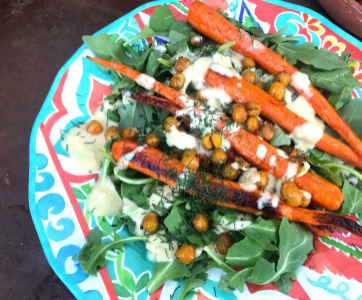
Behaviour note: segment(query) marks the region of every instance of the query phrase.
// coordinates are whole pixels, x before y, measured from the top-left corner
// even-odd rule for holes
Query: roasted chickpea
[[[175,89],[179,90],[183,88],[186,81],[186,79],[183,74],[179,73],[177,73],[173,75],[170,82],[170,86]]]
[[[155,147],[156,149],[160,143],[160,137],[155,133],[151,133],[146,136],[146,141],[145,141],[147,145],[151,146],[149,147]]]
[[[284,181],[281,186],[281,192],[286,201],[289,206],[296,207],[300,206],[302,204],[303,194],[299,189],[296,184],[292,181]]]
[[[190,245],[186,244],[181,244],[176,251],[175,255],[178,261],[184,264],[188,264],[192,262],[196,255],[195,249]]]
[[[117,136],[121,136],[122,132],[123,131],[116,126],[112,126],[108,128],[105,133],[105,137],[106,141],[110,140],[112,138]]]
[[[256,80],[256,76],[254,72],[249,70],[250,71],[247,71],[241,74],[242,78],[252,84],[255,84]]]
[[[255,133],[256,129],[257,131],[259,127],[259,119],[256,117],[251,117],[247,119],[246,123],[246,127],[250,132]]]
[[[202,168],[207,169],[209,167],[209,163],[210,159],[206,154],[203,153],[199,155],[200,165]]]
[[[165,119],[163,126],[165,131],[167,132],[171,132],[171,127],[174,126],[178,129],[181,124],[181,121],[180,121],[173,117],[169,117]]]
[[[260,180],[256,183],[256,187],[260,190],[263,190],[266,186],[268,184],[269,178],[266,172],[262,171],[258,171],[258,176],[259,174]]]
[[[211,134],[207,133],[208,134],[205,134],[201,140],[201,144],[203,148],[207,150],[211,150],[213,146],[211,140]]]
[[[159,223],[159,218],[157,214],[153,212],[148,212],[144,217],[142,221],[142,228],[148,232],[152,233],[156,231],[157,231]]]
[[[101,133],[103,130],[103,128],[99,121],[95,120],[92,120],[89,125],[88,125],[86,130],[89,134],[93,135],[97,135]]]
[[[195,171],[199,168],[200,162],[199,163],[199,158],[195,149],[188,149],[184,151],[182,157],[182,164],[186,167],[191,171]]]
[[[209,219],[207,216],[200,213],[199,213],[195,215],[192,222],[196,230],[200,232],[204,232],[208,229],[209,223]]]
[[[253,58],[249,57],[245,57],[242,61],[243,70],[250,68],[254,68],[255,66],[255,62]]]
[[[244,107],[240,104],[234,104],[232,108],[232,117],[235,122],[242,123],[246,121],[247,117],[247,113]]]
[[[311,198],[308,198],[303,195],[302,202],[300,206],[300,207],[305,208],[309,206],[311,202]]]
[[[285,88],[283,84],[279,82],[273,82],[270,87],[268,93],[272,96],[277,100],[281,102],[284,101],[285,93]]]
[[[228,163],[228,165],[227,163],[223,169],[223,171],[222,175],[225,179],[230,180],[236,180],[240,174],[240,169],[235,169],[232,165]]]
[[[235,163],[236,161],[239,165],[239,168],[243,170],[245,170],[249,168],[250,166],[251,165],[240,156],[236,156],[238,157],[235,157]]]
[[[269,140],[273,139],[274,135],[275,126],[270,123],[266,121],[262,122],[259,122],[259,127],[256,131],[256,134],[261,137],[267,141],[271,141]]]
[[[190,40],[190,42],[191,46],[196,47],[201,47],[203,42],[203,37],[199,35],[194,35]]]
[[[187,67],[191,65],[191,61],[190,60],[182,56],[178,58],[175,63],[175,69],[177,73],[182,73]]]
[[[122,134],[122,138],[125,139],[132,141],[137,141],[139,136],[138,130],[136,128],[132,127],[128,127],[124,129],[123,128]]]
[[[264,84],[262,82],[258,81],[254,84],[257,86],[257,87],[265,91],[265,89],[266,89]]]
[[[285,86],[289,85],[291,81],[291,75],[285,71],[280,71],[276,73],[274,80],[275,82],[279,82],[283,84]]]
[[[250,117],[255,117],[259,115],[261,111],[261,107],[259,103],[255,101],[251,101],[246,104],[246,108],[247,116]]]
[[[226,255],[228,250],[234,243],[234,239],[230,234],[226,233],[223,233],[219,235],[216,240],[216,248],[218,252],[222,255]]]
[[[214,132],[212,133],[211,134],[211,141],[214,148],[219,148],[221,146],[222,142],[222,136],[219,134]]]
[[[213,149],[211,158],[211,162],[215,165],[217,166],[221,164],[223,164],[227,161],[227,157],[224,151],[219,148],[215,149]]]

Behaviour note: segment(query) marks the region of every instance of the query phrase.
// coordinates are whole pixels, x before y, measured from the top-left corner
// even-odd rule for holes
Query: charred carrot
[[[300,222],[312,225],[320,225],[343,228],[361,237],[362,237],[362,227],[352,220],[343,216],[326,212],[293,207],[289,206],[275,195],[267,195],[277,201],[277,205],[268,205],[260,207],[260,199],[265,199],[265,194],[258,190],[249,191],[249,189],[244,190],[242,185],[238,183],[230,181],[215,179],[211,175],[203,173],[197,173],[195,174],[190,174],[192,180],[187,180],[186,191],[191,194],[196,194],[209,200],[219,205],[257,215],[273,218],[280,219],[284,217],[291,221]],[[125,140],[116,140],[112,146],[111,152],[117,161],[122,160],[124,154],[133,151],[135,154],[128,164],[129,167],[153,178],[157,179],[170,185],[176,187],[176,181],[185,178],[184,168],[181,162],[164,154],[160,151],[154,148],[148,147],[140,149],[137,153],[138,143],[132,142]]]
[[[87,56],[88,59],[101,65],[117,71],[123,75],[133,80],[138,84],[142,86],[148,90],[151,90],[161,95],[170,100],[180,107],[185,108],[186,106],[184,102],[188,100],[188,96],[185,94],[172,88],[161,83],[154,79],[154,78],[147,75],[139,72],[127,66],[122,64],[101,59]]]
[[[291,86],[310,103],[313,108],[320,117],[346,140],[359,156],[362,157],[362,142],[344,120],[322,95],[310,84],[302,84],[298,77],[297,69],[291,65],[279,55],[271,50],[260,42],[251,38],[249,34],[235,26],[225,19],[214,10],[199,1],[195,1],[191,6],[188,15],[188,22],[196,29],[203,34],[222,44],[235,40],[235,45],[231,49],[246,56],[252,57],[261,67],[273,74],[275,74],[280,71],[285,71],[292,75],[292,79]]]
[[[312,225],[304,223],[303,224],[304,228],[305,227],[313,233],[319,236],[326,236],[324,237],[330,236],[330,234],[334,232],[333,228],[332,228],[328,226],[316,225]]]
[[[235,101],[247,103],[245,102],[255,101],[259,103],[261,107],[261,115],[266,118],[270,119],[277,123],[282,128],[289,132],[293,132],[296,127],[306,123],[307,121],[290,110],[283,104],[270,95],[254,85],[241,78],[229,77],[223,75],[209,69],[205,77],[205,81],[211,86],[225,90]],[[317,142],[316,147],[323,151],[338,157],[347,162],[362,169],[362,158],[355,153],[350,147],[338,140],[325,133],[324,132],[322,138]]]
[[[309,171],[305,174],[299,177],[297,175],[302,168],[302,165],[290,162],[282,152],[266,142],[240,128],[239,132],[233,133],[224,129],[224,133],[234,150],[251,163],[264,170],[270,173],[274,176],[278,178],[287,180],[292,179],[301,190],[308,191],[312,196],[312,201],[314,205],[325,208],[329,210],[337,210],[343,202],[344,199],[342,191],[335,185],[329,181],[318,176]],[[260,158],[257,154],[261,148],[265,149],[265,156]],[[220,122],[218,126],[222,128],[224,125]]]

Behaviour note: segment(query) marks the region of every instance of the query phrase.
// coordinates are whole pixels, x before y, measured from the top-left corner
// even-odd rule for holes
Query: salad
[[[176,21],[167,5],[158,7],[143,31],[130,40],[112,41],[107,33],[82,38],[95,57],[89,59],[114,76],[113,93],[107,97],[87,123],[74,126],[64,137],[62,144],[78,167],[90,172],[102,171],[87,198],[87,210],[97,216],[112,217],[120,224],[127,226],[132,236],[101,244],[102,232],[98,227],[91,230],[86,243],[76,258],[84,272],[94,276],[106,265],[106,253],[134,241],[145,241],[148,258],[157,264],[147,287],[150,296],[167,280],[185,280],[179,299],[194,295],[194,289],[203,285],[208,275],[207,270],[217,268],[224,272],[217,287],[221,290],[243,292],[245,282],[261,285],[274,282],[281,292],[288,294],[296,277],[296,272],[314,250],[313,235],[328,236],[336,229],[362,237],[362,228],[352,216],[362,213],[362,173],[362,134],[358,120],[362,100],[352,99],[352,90],[360,85],[349,66],[351,53],[337,54],[308,43],[296,46],[297,37],[283,35],[286,28],[272,34],[264,34],[259,27],[248,27],[230,18],[220,10],[213,10],[198,0],[191,5],[187,22]],[[133,41],[162,35],[170,41],[164,46],[155,42],[141,49],[132,48]]]

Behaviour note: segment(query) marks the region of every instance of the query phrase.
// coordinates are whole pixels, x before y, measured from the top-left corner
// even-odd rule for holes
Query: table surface
[[[52,270],[45,257],[32,221],[28,204],[28,172],[29,160],[28,155],[29,139],[33,123],[41,107],[51,85],[59,69],[82,44],[82,34],[92,34],[118,18],[148,1],[140,0],[124,1],[98,0],[0,0],[0,98],[2,104],[0,110],[0,140],[2,144],[0,150],[0,229],[0,298],[9,300],[74,299],[74,297]],[[305,6],[314,10],[328,18],[328,16],[316,0],[286,0],[289,2]],[[20,148],[24,153],[18,153]]]

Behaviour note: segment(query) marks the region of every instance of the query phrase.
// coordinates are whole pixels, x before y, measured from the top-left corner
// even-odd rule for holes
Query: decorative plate
[[[84,44],[59,71],[33,127],[30,144],[29,204],[33,220],[48,261],[56,273],[78,299],[106,300],[125,299],[169,299],[181,282],[168,281],[149,297],[145,287],[156,265],[147,259],[145,245],[141,242],[126,245],[123,252],[107,254],[107,267],[102,269],[97,277],[91,277],[83,273],[78,263],[72,260],[73,253],[78,253],[85,242],[90,228],[98,226],[104,231],[103,241],[113,240],[115,235],[126,236],[130,235],[128,229],[113,224],[113,218],[95,218],[86,210],[85,199],[98,175],[85,173],[73,164],[67,153],[61,146],[62,135],[78,122],[87,121],[105,96],[111,93],[109,85],[114,78],[84,57],[90,53]],[[266,297],[270,299],[362,299],[362,242],[359,238],[343,235],[336,232],[330,237],[314,238],[316,252],[311,255],[297,273],[297,278],[288,296],[281,294],[274,284],[260,286],[247,283],[243,294],[236,292],[232,294],[217,290],[217,286],[221,273],[211,271],[205,285],[197,290],[201,294],[193,296],[193,299],[260,299]],[[288,24],[287,34],[297,35],[301,43],[309,41],[338,53],[346,50],[353,52],[355,59],[362,60],[362,44],[318,14],[303,7],[275,0],[202,0],[215,9],[220,8],[234,18],[248,25],[260,26],[264,32],[274,32]],[[128,39],[137,34],[147,24],[156,7],[167,2],[176,19],[186,21],[187,13],[192,1],[159,1],[146,4],[129,13],[98,32],[108,32],[114,40],[124,38]],[[362,63],[353,62],[352,67],[357,78],[362,82]],[[153,39],[139,40],[133,47],[143,47]],[[353,98],[362,98],[362,90],[357,88],[353,93]],[[168,43],[161,37],[156,37],[156,43]],[[174,298],[178,296],[176,291]]]

